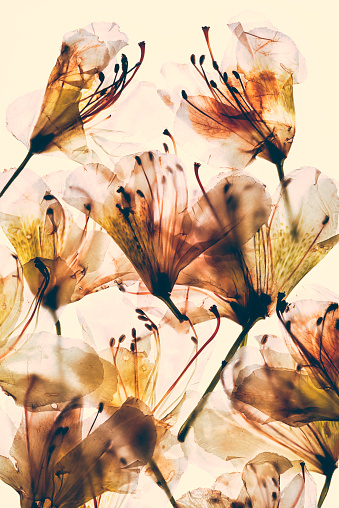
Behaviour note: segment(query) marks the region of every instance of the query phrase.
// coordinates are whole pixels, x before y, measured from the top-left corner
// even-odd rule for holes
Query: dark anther
[[[195,55],[193,53],[190,58],[192,64],[195,65],[196,61],[195,59]]]
[[[261,340],[261,344],[264,345],[267,341],[268,339],[268,335],[267,334],[263,335],[263,336]]]
[[[169,149],[167,144],[165,143],[163,143],[163,145],[165,153],[169,153]]]
[[[183,99],[186,100],[187,100],[187,92],[186,94],[185,90],[182,90],[181,94]]]
[[[326,216],[322,223],[324,225],[326,225],[329,221],[329,216]]]
[[[333,303],[328,306],[330,307],[328,307],[326,312],[328,313],[329,312],[336,311],[338,308],[338,303]]]
[[[170,136],[170,133],[168,129],[165,129],[163,132],[164,135]]]
[[[232,72],[235,78],[239,80],[240,78],[239,73],[237,71],[233,70]]]
[[[145,196],[141,190],[137,189],[136,194],[138,194],[140,197],[145,198]]]
[[[276,492],[272,492],[272,499],[275,499],[273,500],[277,499],[277,493]]]
[[[87,204],[85,204],[84,207],[88,212],[91,212],[91,204],[89,203]]]
[[[152,326],[150,324],[146,323],[145,326],[149,331],[152,331]]]
[[[224,192],[227,193],[231,186],[230,182],[229,184],[228,182],[227,184],[225,184],[224,188]]]
[[[148,153],[150,161],[152,162],[154,158],[153,154],[150,150]]]
[[[101,413],[102,412],[104,408],[104,404],[101,402],[100,401],[98,408],[98,413]]]
[[[119,343],[122,343],[125,339],[126,337],[127,336],[123,334],[119,337],[118,341],[119,339]]]
[[[223,80],[225,84],[228,80],[228,76],[226,72],[224,72],[223,75]]]
[[[336,321],[335,327],[338,331],[339,329],[339,319],[337,320]]]
[[[132,327],[131,334],[134,340],[136,337],[136,330],[137,329],[133,328]]]
[[[123,466],[127,465],[127,460],[125,458],[121,457],[120,460],[121,464],[125,465]]]
[[[184,171],[183,167],[179,164],[176,164],[176,169],[179,171],[184,172]]]
[[[138,164],[138,165],[142,165],[141,160],[142,159],[138,156],[136,156],[135,159]]]
[[[219,70],[219,67],[217,62],[215,61],[213,61],[213,67],[215,70]]]
[[[116,63],[114,67],[114,72],[117,74],[119,71],[119,67],[120,67],[118,63]]]
[[[118,193],[122,193],[124,190],[122,186],[121,186],[115,191]]]
[[[239,94],[239,90],[238,92],[237,88],[233,87],[232,88],[233,93],[238,94]]]
[[[122,67],[122,71],[125,72],[127,71],[128,64],[128,60],[125,54],[122,54],[121,61]]]
[[[284,323],[285,327],[288,332],[290,332],[291,326],[291,321],[286,321],[288,322]]]
[[[205,58],[205,55],[201,55],[199,59],[199,63],[201,67],[202,66],[204,62]]]
[[[46,194],[44,197],[44,200],[49,201],[55,199],[55,198],[54,196],[50,194]]]
[[[53,215],[53,213],[54,213],[52,208],[48,208],[46,212],[47,215]]]
[[[323,319],[321,316],[317,319],[316,323],[318,326],[322,323]]]
[[[210,83],[210,84],[212,87],[213,88],[217,88],[217,85],[215,81],[211,80]]]
[[[115,343],[115,338],[111,338],[109,342],[110,348],[114,347]]]
[[[134,352],[135,350],[135,344],[133,343],[131,343],[130,348],[131,352]]]
[[[103,83],[104,79],[105,81],[105,76],[103,72],[99,72],[99,75],[98,76],[101,83]]]
[[[144,321],[149,321],[148,317],[144,315],[139,315],[138,318],[139,320]]]
[[[298,364],[297,363],[296,370],[298,372],[300,372],[302,369],[302,365]]]
[[[141,309],[138,308],[136,309],[135,310],[136,313],[141,315],[145,315],[145,312]]]

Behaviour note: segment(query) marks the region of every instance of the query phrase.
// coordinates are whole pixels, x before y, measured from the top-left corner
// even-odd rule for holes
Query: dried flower
[[[216,165],[233,167],[239,169],[245,167],[258,156],[280,165],[288,154],[295,134],[295,115],[293,97],[293,85],[304,80],[305,68],[304,60],[292,40],[280,32],[264,27],[257,27],[246,31],[240,22],[228,25],[234,36],[235,48],[226,52],[222,64],[218,65],[214,57],[209,38],[209,27],[204,27],[203,31],[213,65],[214,73],[208,73],[204,67],[205,55],[200,56],[198,65],[195,55],[190,56],[194,70],[187,65],[167,64],[162,71],[170,89],[171,100],[166,92],[162,92],[165,102],[175,103],[175,95],[182,89],[182,99],[176,115],[176,136],[185,148],[203,160]],[[237,61],[232,65],[235,56]]]
[[[92,165],[76,171],[69,177],[64,199],[100,224],[109,234],[128,257],[150,292],[167,303],[179,319],[185,319],[174,306],[170,299],[170,294],[181,270],[187,266],[203,252],[223,238],[228,245],[241,245],[254,235],[255,231],[263,224],[269,215],[270,203],[263,185],[248,175],[221,175],[214,187],[199,198],[192,207],[188,208],[188,194],[184,170],[179,159],[173,155],[156,152],[147,152],[140,155],[127,157],[121,160],[115,169],[116,174],[101,165]],[[127,183],[118,178],[117,173],[126,175]]]
[[[288,174],[284,182],[278,188],[273,200],[272,211],[268,221],[259,228],[253,239],[238,248],[231,248],[223,240],[203,253],[181,272],[177,282],[181,284],[186,284],[215,292],[224,299],[224,303],[233,311],[233,319],[243,325],[270,314],[274,311],[279,293],[289,294],[296,285],[327,253],[338,241],[338,211],[339,203],[337,183],[315,168],[305,167]],[[286,204],[285,191],[287,191],[291,208]]]
[[[130,268],[126,259],[109,258],[110,240],[103,231],[89,231],[87,221],[82,229],[74,221],[71,213],[57,200],[44,180],[27,169],[25,180],[16,182],[1,202],[0,223],[7,237],[15,249],[22,266],[25,277],[32,292],[39,302],[54,312],[60,307],[78,299],[125,275],[127,278]]]

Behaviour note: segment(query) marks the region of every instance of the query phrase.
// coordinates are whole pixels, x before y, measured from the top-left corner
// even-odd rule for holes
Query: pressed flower
[[[227,51],[220,66],[215,60],[209,38],[209,27],[204,27],[203,31],[212,62],[213,72],[204,71],[205,55],[202,55],[197,62],[195,55],[191,56],[191,68],[187,65],[168,64],[163,71],[170,90],[170,100],[166,92],[162,92],[165,102],[176,103],[175,96],[182,89],[182,99],[176,115],[176,135],[179,142],[201,159],[216,165],[244,168],[258,156],[268,160],[279,166],[288,155],[295,133],[295,114],[293,96],[293,85],[302,81],[305,74],[304,60],[291,38],[276,30],[261,27],[245,30],[240,22],[228,25],[233,34],[235,46],[232,51]]]
[[[68,210],[57,200],[44,180],[27,169],[25,181],[16,181],[11,190],[1,201],[0,223],[7,237],[12,244],[23,267],[23,273],[32,292],[38,301],[55,313],[58,308],[70,302],[78,300],[89,293],[95,291],[121,277],[128,276],[130,268],[127,260],[110,257],[110,238],[102,231],[90,230],[86,221],[83,228],[79,227]]]
[[[116,56],[127,43],[127,36],[121,32],[115,23],[94,23],[64,35],[60,54],[50,75],[42,102],[38,93],[15,102],[10,108],[7,115],[8,128],[20,140],[28,145],[28,155],[15,173],[2,189],[0,196],[5,192],[24,167],[31,156],[38,153],[46,153],[57,150],[61,150],[72,159],[84,163],[97,158],[95,151],[100,146],[100,132],[109,131],[110,123],[96,131],[95,123],[111,119],[112,109],[137,71],[144,58],[145,46],[143,42],[139,44],[141,52],[140,61],[130,69],[126,55],[121,56],[121,64],[117,63]],[[98,135],[99,144],[93,150],[88,147],[88,138],[91,134]],[[33,111],[31,115],[24,110],[33,106]],[[103,73],[108,71],[108,77]],[[94,133],[90,130],[94,126]],[[22,119],[23,115],[26,123]]]
[[[257,319],[273,314],[279,293],[283,293],[287,296],[297,284],[329,251],[339,240],[338,217],[339,203],[337,183],[315,168],[305,167],[288,174],[284,182],[279,186],[273,199],[271,214],[266,223],[261,226],[253,238],[239,248],[230,249],[228,243],[221,241],[203,253],[181,272],[177,282],[216,292],[232,310],[234,314],[234,320],[244,326]],[[287,207],[284,190],[288,192],[291,208]]]
[[[240,349],[221,374],[221,380],[225,390],[236,408],[250,418],[254,418],[263,423],[272,419],[292,425],[299,426],[316,420],[339,420],[339,401],[338,394],[328,386],[318,385],[317,379],[304,363],[297,363],[291,356],[285,346],[283,339],[269,335],[265,335],[256,339],[260,341],[260,350],[249,346]]]
[[[123,158],[115,168],[115,174],[102,165],[90,165],[76,171],[69,177],[64,199],[96,221],[105,229],[130,260],[150,292],[167,303],[179,319],[184,319],[170,300],[170,294],[181,270],[187,266],[203,252],[224,237],[229,245],[241,245],[251,238],[268,217],[270,209],[270,202],[263,185],[248,175],[243,174],[221,175],[213,188],[206,192],[190,207],[184,170],[179,159],[174,155],[157,152],[146,152],[142,154]],[[118,174],[125,178],[126,182],[119,178]]]
[[[108,490],[115,492],[126,492],[135,482],[140,465],[147,463],[153,452],[156,434],[152,416],[144,412],[144,408],[140,401],[131,398],[109,418],[94,430],[90,429],[86,437],[82,437],[83,424],[81,414],[81,402],[72,401],[64,405],[61,411],[47,411],[32,413],[25,411],[21,425],[16,434],[8,457],[0,456],[1,469],[0,478],[19,492],[21,508],[28,508],[40,506],[52,506],[56,508],[75,508]]]
[[[134,316],[127,312],[126,303],[120,307],[116,304],[110,316],[103,309],[90,312],[89,301],[83,301],[79,307],[83,308],[80,324],[84,333],[84,340],[89,343],[102,343],[101,336],[106,337],[110,344],[110,349],[97,349],[101,358],[112,363],[117,373],[117,389],[110,398],[106,397],[105,410],[108,414],[111,408],[120,407],[128,397],[135,397],[147,405],[155,418],[154,422],[157,430],[157,440],[152,459],[139,477],[137,497],[146,489],[156,488],[154,480],[164,489],[173,504],[170,492],[176,485],[187,465],[187,460],[172,430],[180,415],[182,403],[188,383],[192,383],[192,375],[198,380],[205,365],[201,360],[202,352],[211,339],[208,339],[199,349],[198,338],[189,338],[188,322],[178,323],[175,330],[166,320],[161,320],[158,326],[142,309],[137,308]],[[138,324],[128,333],[118,334],[126,328],[126,323],[118,322],[114,316],[123,314],[131,325]],[[221,323],[218,316],[216,330],[212,335],[212,340]],[[117,333],[111,337],[113,327]],[[158,302],[153,296],[153,306]],[[140,323],[144,324],[140,331]]]
[[[9,336],[13,330],[22,309],[23,297],[23,277],[22,268],[16,255],[12,253],[6,246],[0,246],[1,269],[0,278],[0,350],[1,352],[8,347],[8,340]]]
[[[243,508],[247,507],[260,508],[274,508],[278,507],[289,508],[295,508],[316,507],[316,491],[314,483],[310,475],[304,465],[301,466],[301,474],[296,474],[282,491],[280,485],[280,476],[293,467],[291,462],[286,458],[274,453],[268,453],[262,452],[245,464],[242,473],[227,473],[219,476],[211,489],[201,488],[186,493],[178,502],[178,508],[208,508],[218,506],[225,508]]]

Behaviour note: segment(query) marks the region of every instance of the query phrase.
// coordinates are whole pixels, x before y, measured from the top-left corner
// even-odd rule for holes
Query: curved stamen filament
[[[216,306],[212,306],[210,310],[214,313],[217,319],[217,325],[215,330],[209,339],[205,343],[196,353],[188,363],[181,373],[171,386],[152,410],[153,415],[155,412],[161,405],[167,397],[172,391],[187,371],[193,363],[202,352],[215,337],[220,329],[220,321],[221,321],[219,313]]]

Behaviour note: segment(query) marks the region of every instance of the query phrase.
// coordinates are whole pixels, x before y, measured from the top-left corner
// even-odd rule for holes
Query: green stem
[[[154,295],[156,296],[165,303],[168,307],[173,313],[177,319],[181,322],[185,321],[189,321],[188,320],[187,316],[182,314],[170,298],[169,296],[167,297],[160,296],[158,295]]]
[[[170,491],[170,490],[161,472],[155,462],[153,458],[151,458],[149,462],[149,465],[153,472],[156,478],[157,482],[158,485],[163,489],[167,496],[171,504],[174,508],[178,508],[178,506]]]
[[[212,380],[208,386],[194,410],[193,410],[180,429],[178,435],[178,439],[180,442],[184,442],[187,436],[188,432],[196,419],[198,415],[205,405],[207,401],[207,395],[213,391],[220,380],[220,376],[222,371],[229,361],[231,360],[238,349],[242,344],[248,333],[254,324],[258,320],[254,320],[249,322],[246,324],[231,348],[228,353]]]
[[[3,188],[0,193],[0,198],[3,196],[6,191],[14,181],[24,168],[28,162],[34,154],[34,153],[29,151],[23,161],[8,181]]]
[[[326,476],[325,482],[320,495],[317,507],[320,508],[321,508],[322,505],[326,497],[329,490],[330,485],[334,470]]]

